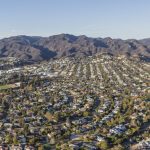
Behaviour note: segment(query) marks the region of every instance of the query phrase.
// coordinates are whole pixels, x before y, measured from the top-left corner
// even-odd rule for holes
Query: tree
[[[13,144],[15,145],[19,144],[19,143],[16,136],[14,136],[13,139]]]
[[[22,126],[24,126],[24,119],[25,118],[21,117],[19,119],[19,124]]]
[[[86,117],[90,116],[89,115],[89,112],[85,111],[84,113],[83,111],[83,116]]]
[[[24,126],[24,133],[26,136],[29,132],[29,126],[30,125],[26,124]]]
[[[107,141],[102,141],[100,142],[99,142],[97,146],[101,149],[103,150],[107,150],[108,149],[108,145]]]
[[[6,143],[11,144],[12,142],[12,138],[10,134],[7,134],[5,138]]]
[[[35,138],[34,137],[29,140],[29,144],[34,145],[35,143]]]
[[[43,146],[43,150],[50,150],[51,148],[50,144],[44,144]]]

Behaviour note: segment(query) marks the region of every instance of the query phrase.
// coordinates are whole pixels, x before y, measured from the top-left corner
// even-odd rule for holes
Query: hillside
[[[150,39],[138,40],[126,40],[107,38],[93,38],[87,37],[83,35],[81,36],[77,36],[66,34],[59,34],[61,35],[56,35],[48,37],[44,37],[24,36],[19,36],[2,39],[0,41],[0,57],[14,57],[19,58],[22,60],[31,61],[38,62],[36,61],[48,60],[52,58],[69,57],[81,57],[93,55],[97,53],[108,53],[114,55],[122,55],[133,56],[138,57],[147,61],[150,61]]]

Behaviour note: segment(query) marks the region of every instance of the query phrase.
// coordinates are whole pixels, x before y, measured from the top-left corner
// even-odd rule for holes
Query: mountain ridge
[[[137,57],[143,60],[150,61],[150,38],[145,39],[141,40],[131,39],[126,40],[118,39],[113,39],[109,37],[103,38],[96,38],[88,37],[84,35],[77,36],[69,34],[58,34],[60,35],[55,35],[47,37],[33,36],[29,36],[23,35],[6,38],[0,40],[0,58],[3,57],[14,57],[19,58],[22,60],[37,62],[54,58],[69,57],[79,57],[90,56],[94,55],[98,53],[108,53],[116,56],[117,55],[121,55],[132,56]]]

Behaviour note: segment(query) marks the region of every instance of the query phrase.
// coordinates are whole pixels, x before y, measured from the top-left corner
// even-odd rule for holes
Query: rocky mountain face
[[[138,57],[144,60],[149,61],[150,61],[150,39],[138,40],[130,39],[132,40],[126,40],[107,38],[93,38],[87,37],[83,35],[81,36],[77,36],[66,34],[59,34],[61,35],[56,35],[48,37],[44,37],[24,36],[19,36],[2,39],[0,41],[0,57],[14,57],[19,58],[22,60],[31,61],[36,62],[44,60],[48,60],[52,58],[71,57],[80,57],[89,56],[93,55],[97,53],[107,53],[113,55],[124,55]]]
[[[147,39],[140,40],[140,42],[144,44],[145,46],[146,44],[149,49],[150,47],[150,38]]]

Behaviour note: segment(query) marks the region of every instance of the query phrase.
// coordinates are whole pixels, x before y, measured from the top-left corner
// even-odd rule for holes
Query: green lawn
[[[12,87],[9,85],[0,85],[0,90],[4,90],[10,88]]]

